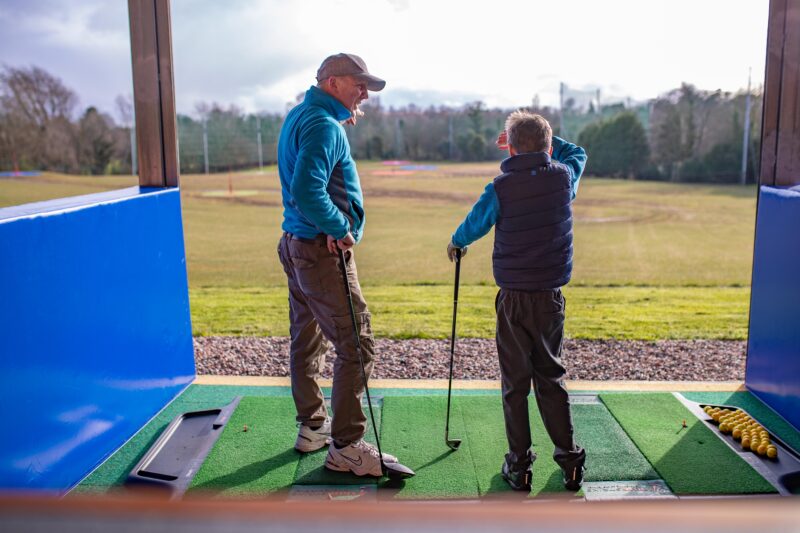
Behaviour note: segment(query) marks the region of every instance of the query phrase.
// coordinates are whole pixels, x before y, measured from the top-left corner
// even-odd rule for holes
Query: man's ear
[[[551,143],[551,146],[549,150],[549,155],[552,156],[553,151],[553,147]]]

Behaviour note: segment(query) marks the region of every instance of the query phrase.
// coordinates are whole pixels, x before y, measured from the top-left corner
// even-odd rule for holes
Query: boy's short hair
[[[505,127],[508,143],[514,147],[518,153],[541,152],[549,152],[552,144],[552,130],[548,121],[540,115],[522,110],[518,110],[511,113],[506,120]]]

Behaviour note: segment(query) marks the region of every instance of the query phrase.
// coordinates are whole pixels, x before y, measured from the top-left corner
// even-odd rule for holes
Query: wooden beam
[[[760,184],[775,186],[792,186],[800,184],[800,17],[800,0],[771,0],[770,5],[763,107],[760,177]]]
[[[775,185],[775,169],[781,80],[780,75],[783,59],[783,36],[785,21],[786,0],[770,0],[767,45],[762,121],[761,142],[760,185]]]
[[[169,0],[128,0],[132,59],[137,148],[139,167],[139,185],[146,187],[173,187],[179,184],[176,117],[175,113]]]
[[[776,163],[775,182],[777,186],[791,186],[800,184],[800,104],[798,100],[800,96],[800,0],[788,0],[785,16],[785,24],[779,125]]]

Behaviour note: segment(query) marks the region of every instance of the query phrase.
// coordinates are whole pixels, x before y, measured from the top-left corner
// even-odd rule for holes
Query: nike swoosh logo
[[[362,457],[358,457],[357,461],[354,459],[344,454],[340,454],[341,456],[356,466],[361,466],[362,464]]]

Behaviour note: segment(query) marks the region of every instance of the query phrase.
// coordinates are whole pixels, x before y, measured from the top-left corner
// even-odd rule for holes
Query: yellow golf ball
[[[760,446],[760,441],[758,440],[751,440],[750,445],[750,450],[755,452],[757,451],[759,446]]]
[[[766,452],[767,456],[771,459],[773,459],[777,457],[778,453],[777,448],[774,446],[768,446]]]
[[[741,428],[737,427],[733,429],[732,434],[732,435],[734,439],[738,440],[741,438],[742,434]]]
[[[764,443],[762,443],[757,449],[757,453],[762,456],[763,456],[767,454],[768,446]]]
[[[750,440],[749,436],[743,436],[741,442],[741,444],[742,448],[747,449],[749,449],[750,445]]]
[[[725,433],[727,433],[729,429],[727,423],[724,422],[720,424],[719,428],[720,432]]]

